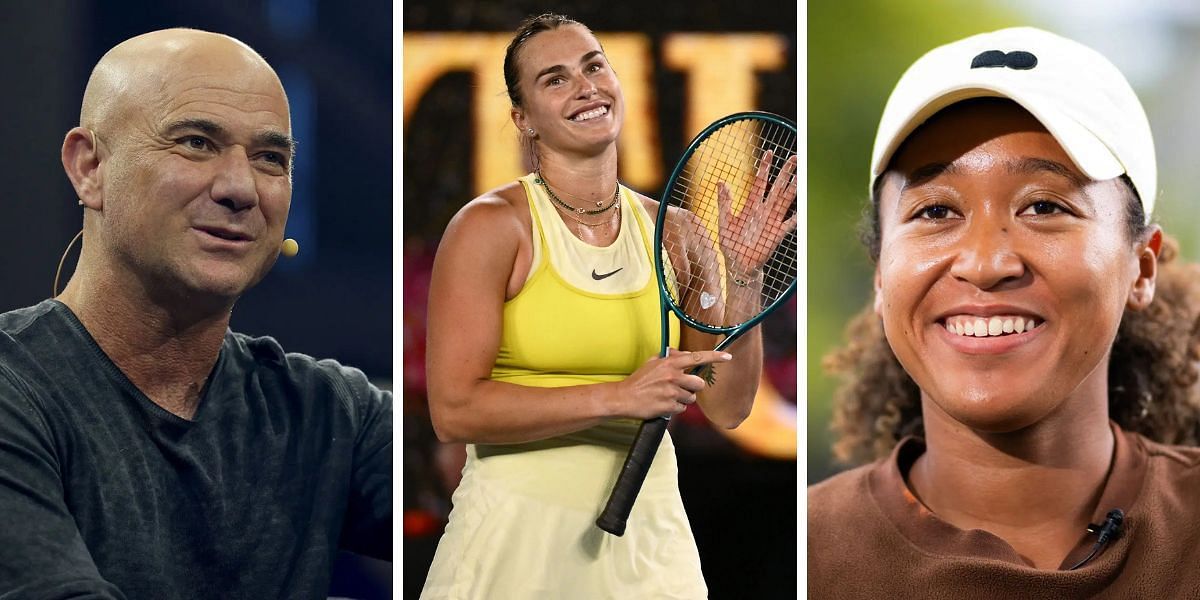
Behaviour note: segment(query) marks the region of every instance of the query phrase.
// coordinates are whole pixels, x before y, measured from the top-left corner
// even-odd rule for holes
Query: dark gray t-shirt
[[[65,304],[52,300],[0,315],[0,598],[326,598],[333,560],[339,548],[390,560],[392,529],[392,395],[371,385],[360,371],[297,354],[285,354],[276,341],[228,332],[192,422],[180,418],[151,403],[112,363]]]

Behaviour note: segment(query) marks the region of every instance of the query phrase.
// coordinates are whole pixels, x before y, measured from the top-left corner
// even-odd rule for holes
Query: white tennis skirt
[[[453,508],[430,569],[421,598],[426,600],[531,599],[700,599],[708,597],[696,546],[680,497],[674,447],[668,433],[660,447],[628,521],[625,534],[620,538],[601,531],[595,524],[625,458],[628,448],[615,445],[557,443],[553,441],[515,446],[469,446],[461,483],[452,498]]]

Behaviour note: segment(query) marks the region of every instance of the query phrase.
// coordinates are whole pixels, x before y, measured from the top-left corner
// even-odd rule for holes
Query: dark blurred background
[[[31,305],[50,296],[56,266],[64,248],[81,227],[82,216],[58,156],[65,131],[78,124],[79,104],[91,67],[110,47],[134,35],[167,27],[186,26],[232,35],[258,50],[279,73],[291,103],[293,134],[300,142],[288,236],[298,239],[302,250],[296,259],[283,259],[258,287],[247,294],[234,309],[232,328],[250,334],[275,336],[287,350],[333,358],[363,370],[378,385],[391,388],[392,377],[392,94],[392,5],[384,1],[359,1],[351,4],[314,0],[193,0],[189,2],[21,0],[5,2],[0,24],[0,55],[5,57],[3,92],[0,96],[0,172],[5,183],[0,202],[0,311]],[[344,554],[339,559],[331,595],[366,599],[391,597],[391,565]],[[69,275],[78,251],[77,246],[65,266]]]
[[[1195,191],[1200,185],[1200,170],[1195,168],[1200,127],[1194,108],[1200,103],[1200,4],[1190,0],[1158,0],[1140,3],[1120,2],[1013,0],[927,0],[923,2],[896,2],[889,0],[812,0],[808,1],[808,177],[807,432],[807,482],[818,482],[846,466],[831,461],[829,425],[832,395],[837,383],[821,369],[821,358],[843,341],[843,330],[851,315],[864,308],[871,299],[873,266],[858,240],[856,226],[867,198],[869,159],[877,125],[890,91],[910,63],[932,48],[974,34],[1017,25],[1035,26],[1072,38],[1101,52],[1121,70],[1142,100],[1154,134],[1159,170],[1159,195],[1154,218],[1181,241],[1183,258],[1200,259],[1200,220],[1196,219]]]
[[[523,174],[502,76],[503,53],[517,24],[526,16],[552,10],[582,21],[598,35],[620,79],[627,109],[620,147],[620,178],[630,187],[657,198],[671,168],[689,140],[709,122],[728,113],[758,108],[796,119],[796,4],[791,2],[737,2],[670,0],[632,4],[571,1],[554,3],[446,1],[403,4],[404,263],[403,268],[404,454],[403,587],[405,598],[418,595],[449,509],[464,457],[462,445],[438,444],[429,423],[424,376],[425,312],[432,259],[443,230],[454,213],[476,195]],[[739,429],[720,433],[692,408],[671,423],[679,458],[681,492],[695,535],[712,598],[795,598],[797,594],[796,447],[796,300],[765,323],[768,355],[754,413]]]

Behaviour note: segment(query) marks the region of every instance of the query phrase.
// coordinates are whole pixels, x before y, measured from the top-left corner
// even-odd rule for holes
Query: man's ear
[[[64,169],[75,190],[81,205],[94,210],[101,210],[103,205],[102,184],[102,172],[99,167],[101,162],[98,139],[94,131],[83,127],[75,127],[66,133],[61,152],[61,158]]]
[[[1136,311],[1145,309],[1153,301],[1157,271],[1157,261],[1161,251],[1163,233],[1160,226],[1152,225],[1153,231],[1146,243],[1138,247],[1138,275],[1131,287],[1127,301],[1127,308]]]

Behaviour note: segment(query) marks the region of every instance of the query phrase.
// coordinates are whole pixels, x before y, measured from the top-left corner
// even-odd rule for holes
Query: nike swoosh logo
[[[611,272],[604,274],[597,274],[594,268],[591,273],[591,277],[595,280],[599,281],[609,277],[615,274],[624,268],[619,268]]]

